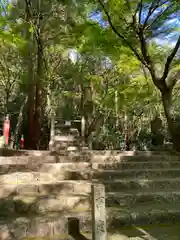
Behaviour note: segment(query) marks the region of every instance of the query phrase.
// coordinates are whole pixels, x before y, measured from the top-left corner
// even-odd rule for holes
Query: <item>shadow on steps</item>
[[[80,229],[80,222],[78,218],[68,218],[68,234],[72,236],[75,240],[89,240],[89,239],[85,237],[85,236],[81,234]]]

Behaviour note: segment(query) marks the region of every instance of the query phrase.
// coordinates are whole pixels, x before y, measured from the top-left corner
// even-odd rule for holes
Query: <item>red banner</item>
[[[5,139],[5,143],[7,146],[9,142],[9,138],[10,126],[10,121],[8,116],[7,116],[4,122],[3,130],[3,134]]]

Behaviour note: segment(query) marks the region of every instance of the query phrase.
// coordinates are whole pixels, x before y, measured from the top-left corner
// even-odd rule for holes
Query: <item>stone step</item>
[[[78,194],[91,192],[90,191],[91,182],[84,180],[75,181],[71,180],[60,181],[54,180],[51,175],[47,181],[47,174],[43,175],[32,175],[20,175],[16,178],[11,176],[8,180],[4,174],[4,179],[0,183],[1,186],[0,191],[0,196],[5,196],[8,191],[12,192],[17,191],[16,189],[21,192],[22,190],[22,195],[26,195],[25,192],[31,195],[35,194],[36,195],[40,193],[47,192],[50,194],[55,191],[68,194],[74,193]],[[107,192],[115,192],[133,190],[145,191],[149,191],[149,190],[153,191],[157,189],[165,190],[167,191],[171,189],[180,189],[180,178],[161,178],[143,179],[131,178],[133,179],[109,180],[100,180],[102,181],[95,180],[92,181],[96,183],[99,182],[105,185]],[[42,178],[38,177],[42,176]]]
[[[38,214],[49,214],[67,212],[78,212],[89,211],[91,208],[90,197],[81,195],[59,195],[53,196],[53,195],[37,197],[29,197],[20,195],[18,196],[12,196],[8,198],[0,199],[0,219],[5,218],[9,218],[9,217],[30,215],[34,216]]]
[[[103,180],[99,181],[106,186],[106,191],[112,191],[116,192],[121,191],[135,190],[144,191],[148,190],[153,191],[157,189],[165,190],[167,191],[173,189],[179,189],[180,187],[180,178],[159,178],[145,179],[141,179],[134,178],[130,179],[112,180]],[[99,182],[98,180],[92,180],[95,182]]]
[[[74,153],[75,153],[78,155],[94,156],[98,157],[99,156],[112,157],[110,156],[133,157],[155,157],[153,156],[165,157],[169,156],[170,157],[180,157],[180,155],[178,152],[170,151],[136,151],[138,152],[132,151],[127,151],[109,150],[92,150],[84,148],[83,149],[75,151]],[[56,155],[60,156],[61,154],[64,155],[68,155],[69,153],[69,151],[63,150],[58,152],[60,153]],[[52,155],[52,152],[49,154]]]
[[[68,180],[74,180],[72,181],[79,180],[90,180],[92,175],[92,171],[89,170],[89,172],[86,171],[81,173],[82,172],[72,171],[63,171],[65,170],[57,171],[53,171],[50,169],[49,171],[45,171],[43,172],[40,168],[39,172],[31,171],[30,170],[28,171],[14,172],[0,175],[0,184],[24,184],[32,182],[52,182]]]
[[[90,171],[92,164],[90,163],[85,162],[75,163],[44,163],[34,162],[31,164],[32,163],[26,164],[15,164],[17,163],[11,164],[1,164],[0,167],[0,174],[8,174],[16,172],[21,172],[36,171],[45,172],[58,173],[56,172],[62,173],[62,171],[74,171],[78,169],[80,171],[86,171],[89,169]]]
[[[91,207],[91,194],[77,194],[67,195],[59,193],[55,194],[40,196],[25,196],[21,195],[11,196],[6,198],[0,199],[0,218],[9,216],[8,217],[29,215],[44,214],[61,213],[66,211],[75,212],[83,212],[90,211]],[[139,207],[147,205],[163,204],[162,205],[170,204],[175,205],[173,204],[179,203],[180,197],[180,192],[176,191],[177,192],[135,192],[127,193],[123,192],[119,193],[114,192],[110,192],[106,194],[106,206],[109,207],[122,208],[127,211],[132,207]]]
[[[178,170],[176,172],[180,169],[180,161],[175,161],[167,162],[169,161],[147,162],[125,162],[113,164],[111,163],[96,163],[80,162],[58,163],[40,163],[42,162],[38,160],[36,161],[26,160],[25,163],[22,163],[22,158],[19,163],[18,161],[12,163],[9,160],[5,163],[0,164],[0,174],[9,174],[15,172],[21,172],[36,171],[54,173],[62,173],[62,171],[74,171],[79,170],[79,172],[86,171],[90,171],[92,168],[96,170],[113,170],[113,169],[126,171],[124,170],[135,171],[140,171],[139,169],[146,172],[149,171],[153,171],[157,169],[162,169],[160,170],[165,171],[168,169],[174,169]]]
[[[153,155],[160,156],[180,156],[180,155],[178,152],[172,151],[127,151],[109,150],[84,150],[80,153],[87,155],[103,155],[110,156],[114,155],[133,156],[155,156]],[[10,149],[0,148],[0,156],[38,156],[51,155],[51,151],[45,150],[46,151],[38,150],[18,150]]]
[[[130,162],[124,162],[110,163],[94,163],[92,164],[94,169],[108,169],[106,170],[115,169],[119,170],[134,169],[156,169],[176,168],[180,168],[180,161],[158,161],[146,162],[148,161],[142,162],[137,162],[134,161]]]
[[[13,216],[15,217],[10,219],[12,220],[6,219],[0,220],[0,239],[3,240],[18,240],[22,239],[33,240],[37,239],[38,240],[44,239],[53,240],[60,240],[69,239],[68,232],[68,219],[69,217],[74,218],[80,218],[81,220],[80,225],[82,230],[87,228],[86,227],[87,222],[90,230],[90,219],[89,214],[87,217],[87,214],[83,213],[69,213],[65,212],[67,213],[59,213],[33,216],[25,216],[21,217]]]
[[[87,162],[79,162],[75,163],[57,163],[47,164],[43,164],[39,167],[39,171],[44,172],[48,172],[54,174],[59,174],[63,172],[63,171],[67,171],[71,172],[72,171],[76,172],[78,171],[79,173],[84,171],[88,171],[89,172],[92,168],[92,164]]]
[[[3,234],[7,236],[9,235],[9,240],[16,240],[29,238],[36,237],[49,237],[45,239],[62,239],[67,239],[67,232],[68,218],[75,218],[80,220],[80,229],[82,234],[89,232],[91,232],[91,212],[75,213],[63,213],[61,214],[57,213],[53,214],[41,215],[34,217],[28,216],[11,218],[11,222],[9,219],[4,219],[0,221],[0,239],[4,239],[2,237]],[[129,208],[128,211],[121,208],[107,208],[107,227],[108,231],[114,232],[119,231],[120,227],[127,225],[129,226],[131,225],[136,226],[140,225],[141,227],[149,225],[150,226],[160,224],[172,224],[176,222],[180,221],[180,211],[179,205],[175,205],[169,204],[163,206],[162,204],[154,204],[156,205],[143,206],[136,208]]]
[[[37,182],[37,183],[41,181],[42,182],[49,182],[56,181],[56,179],[52,174],[39,172],[13,172],[15,173],[0,175],[0,185],[7,184],[23,184],[33,182]],[[64,177],[66,173],[64,173],[63,175]]]
[[[40,196],[55,195],[68,194],[66,195],[79,194],[89,194],[91,191],[91,182],[82,180],[76,181],[69,180],[63,181],[39,181],[41,180],[34,181],[28,180],[30,181],[19,181],[19,185],[17,182],[1,183],[0,194],[0,199],[5,198],[9,196],[17,196],[17,195],[38,197]],[[178,178],[170,179],[157,178],[149,180],[143,179],[132,179],[112,180],[114,181],[106,180],[100,182],[105,184],[106,192],[122,192],[127,191],[125,192],[134,191],[144,192],[165,191],[179,191],[180,185],[180,179]],[[96,179],[92,182],[98,182]]]
[[[164,223],[175,223],[175,222],[180,220],[180,204],[176,203],[172,204],[172,203],[167,204],[157,203],[145,204],[147,203],[143,203],[137,205],[127,207],[129,208],[113,207],[108,207],[107,210],[108,220],[112,219],[111,225],[112,223],[115,227],[115,225],[118,227],[118,225],[140,225]],[[117,226],[116,221],[119,222]]]
[[[14,182],[9,184],[1,183],[0,188],[0,199],[19,195],[33,197],[35,197],[57,195],[55,196],[64,194],[68,195],[77,194],[89,194],[91,191],[91,182],[87,181],[72,181],[67,181],[38,181],[30,181],[27,183],[20,183],[18,184]]]
[[[91,162],[91,156],[81,154],[74,152],[70,152],[66,153],[64,150],[64,155],[59,156],[55,155],[51,154],[53,155],[35,156],[28,155],[26,156],[10,156],[8,157],[4,156],[0,156],[0,165],[13,164],[20,164],[24,165],[25,164],[29,164],[33,165],[33,164],[52,163],[67,163],[86,162]]]
[[[28,165],[28,166],[45,163],[55,163],[56,161],[56,157],[54,156],[19,156],[3,157],[1,155],[0,160],[0,166],[5,165]]]
[[[45,156],[50,155],[50,151],[34,150],[18,150],[12,149],[0,148],[0,156]]]
[[[88,157],[91,159],[91,162],[104,163],[114,163],[114,164],[122,162],[145,162],[162,161],[180,161],[180,156],[174,155],[176,156],[164,155],[163,157],[163,155],[141,156],[135,156],[120,154],[105,155],[91,154],[93,155]]]
[[[92,153],[96,155],[105,155],[120,154],[126,156],[152,156],[157,155],[168,156],[166,155],[175,156],[180,156],[180,153],[173,150],[171,151],[127,151],[111,150],[87,150],[84,152],[87,152],[92,154]]]
[[[107,192],[106,197],[106,202],[107,206],[115,206],[126,207],[133,206],[143,203],[149,204],[156,203],[166,204],[170,203],[172,204],[180,202],[180,191],[176,191],[170,190],[172,191],[157,191],[141,192],[137,191],[125,192]]]
[[[56,162],[78,162],[107,163],[115,163],[120,162],[118,163],[127,162],[143,162],[162,161],[180,161],[180,155],[163,155],[159,154],[149,155],[145,154],[139,155],[133,155],[122,152],[119,153],[115,151],[104,153],[100,151],[99,153],[95,151],[69,151],[62,151],[61,155],[56,155]]]
[[[120,179],[125,180],[125,179],[129,180],[133,179],[146,180],[146,179],[150,180],[156,178],[175,178],[180,176],[180,169],[151,169],[121,170],[104,170],[102,171],[87,169],[83,171],[69,171],[57,169],[53,169],[49,168],[49,170],[45,171],[43,170],[46,170],[42,168],[37,172],[27,172],[27,174],[24,172],[15,173],[11,174],[5,174],[7,175],[6,180],[11,178],[12,180],[16,178],[17,179],[18,178],[18,181],[22,181],[27,182],[30,180],[34,180],[34,178],[41,181],[45,181],[52,180],[56,181],[69,180],[100,180],[98,181],[110,180],[112,181]],[[1,181],[1,176],[0,179]]]
[[[89,171],[89,175],[92,175],[92,178],[101,180],[106,179],[116,180],[117,179],[130,179],[134,178],[139,179],[149,179],[159,177],[167,178],[180,177],[180,168],[166,168],[164,169],[141,169],[123,170],[101,170],[103,171],[98,170],[94,171],[90,174],[90,172]],[[82,174],[82,176],[87,176],[88,172],[86,171],[85,170]]]
[[[13,164],[23,164],[21,165],[27,164],[32,165],[36,164],[49,163],[70,163],[85,162],[102,164],[99,166],[109,165],[109,164],[117,166],[117,165],[127,163],[133,163],[138,162],[140,163],[145,162],[149,164],[150,164],[154,162],[164,162],[169,165],[169,162],[178,161],[180,162],[180,156],[164,156],[160,155],[146,156],[127,156],[122,154],[106,155],[101,155],[89,154],[81,152],[68,152],[68,153],[64,151],[64,155],[59,156],[57,155],[38,155],[16,156],[0,156],[0,165]]]
[[[83,171],[69,171],[58,169],[46,169],[41,168],[38,172],[31,171],[27,172],[21,171],[23,172],[16,172],[0,175],[0,184],[12,184],[16,183],[19,184],[24,183],[22,184],[28,183],[32,181],[41,182],[71,180],[98,180],[103,182],[107,180],[107,181],[111,181],[111,186],[115,184],[117,180],[122,180],[121,184],[126,180],[130,181],[134,179],[137,181],[144,181],[148,180],[149,182],[154,179],[159,177],[158,181],[159,180],[164,179],[172,179],[180,176],[180,169],[147,169],[125,170],[94,170],[89,169],[89,172],[87,169]]]
[[[65,170],[59,171],[52,171],[51,169],[47,172],[40,169],[39,172],[31,171],[30,170],[26,171],[13,172],[0,175],[0,184],[19,184],[32,182],[46,182],[50,181],[51,182],[67,180],[87,180],[91,179],[91,175],[90,170],[88,173],[87,171],[82,173],[75,171],[63,171]]]

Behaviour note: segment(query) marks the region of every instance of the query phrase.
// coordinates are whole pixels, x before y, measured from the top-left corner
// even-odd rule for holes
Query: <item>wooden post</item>
[[[105,189],[104,185],[100,184],[92,184],[91,188],[92,198],[92,240],[106,240],[106,215],[105,198]]]

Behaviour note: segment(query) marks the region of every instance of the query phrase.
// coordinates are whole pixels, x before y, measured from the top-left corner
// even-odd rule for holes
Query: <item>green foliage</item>
[[[101,2],[85,1],[41,1],[40,9],[37,8],[38,0],[32,1],[29,16],[24,1],[19,0],[16,5],[7,5],[5,15],[0,14],[0,48],[2,54],[0,58],[0,84],[1,88],[0,107],[2,113],[11,112],[13,116],[13,132],[16,128],[18,114],[26,96],[30,94],[30,86],[40,79],[42,85],[42,116],[43,122],[41,130],[49,134],[48,120],[53,112],[66,119],[80,119],[84,113],[87,118],[88,129],[99,118],[103,119],[100,124],[96,124],[94,129],[92,128],[89,137],[96,147],[103,148],[113,148],[124,149],[125,125],[128,129],[130,140],[137,148],[142,150],[149,146],[151,141],[150,122],[156,115],[160,115],[164,122],[164,116],[160,93],[153,84],[151,75],[147,68],[134,53],[134,49],[142,58],[141,45],[133,21],[135,15],[137,23],[141,14],[140,23],[143,23],[142,14],[137,8],[139,0],[130,1],[130,6],[126,0],[109,1],[104,5],[110,16],[113,24],[121,36],[117,36],[109,24],[104,27],[89,18],[90,13],[97,11],[103,12],[102,19],[107,22],[109,17],[102,8]],[[160,12],[168,8],[156,21],[158,11],[147,20],[144,37],[158,77],[162,76],[166,60],[172,50],[172,46],[166,45],[158,45],[154,37],[179,33],[179,26],[167,25],[167,21],[172,19],[172,13],[178,14],[179,6],[176,2],[169,1],[164,5],[161,0],[162,5],[158,8]],[[40,78],[37,73],[37,54],[38,44],[37,39],[38,29],[40,29],[43,59],[42,66],[42,72]],[[180,77],[179,72],[179,58],[178,53],[172,64],[166,82]],[[179,93],[179,84],[174,90],[173,100],[175,104],[174,112],[176,116],[180,110]],[[25,105],[20,130],[27,132],[27,105]],[[149,12],[152,1],[143,0],[143,11]],[[71,49],[76,50],[76,61],[70,60],[69,53]],[[39,11],[42,16],[39,23]],[[124,122],[127,116],[128,123]]]

